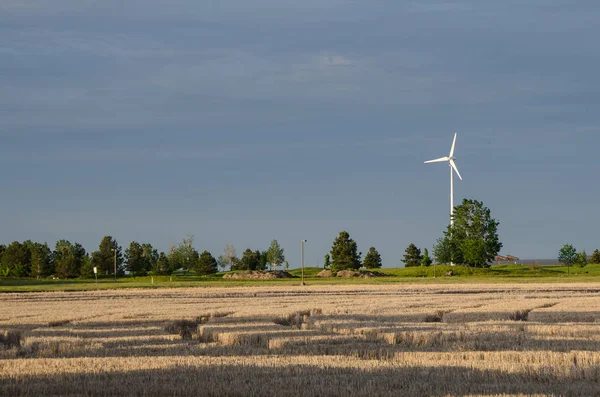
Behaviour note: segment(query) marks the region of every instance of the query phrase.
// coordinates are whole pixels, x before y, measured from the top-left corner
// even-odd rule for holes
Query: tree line
[[[112,236],[104,236],[97,250],[88,254],[81,244],[59,239],[52,250],[48,245],[30,241],[14,242],[6,246],[0,244],[0,277],[46,277],[52,275],[61,278],[94,277],[94,267],[100,275],[115,275],[123,276],[127,272],[134,276],[147,274],[168,275],[178,270],[199,275],[211,275],[221,270],[250,271],[275,270],[284,263],[286,269],[290,267],[277,240],[272,240],[269,248],[263,251],[247,248],[239,258],[233,245],[227,244],[222,254],[215,258],[209,251],[198,252],[193,246],[193,236],[187,236],[180,242],[171,246],[168,252],[158,252],[151,244],[132,241],[124,251]],[[475,267],[488,267],[503,246],[499,239],[497,230],[499,222],[492,218],[490,210],[479,201],[466,199],[454,210],[453,221],[446,229],[433,248],[434,258],[437,263],[452,263]],[[335,273],[342,270],[375,269],[383,267],[381,256],[375,247],[370,247],[363,261],[356,242],[343,230],[335,239],[329,253],[324,257],[324,267]],[[567,244],[559,251],[559,261],[569,267],[575,265],[584,266],[588,263],[600,263],[600,251],[596,249],[590,259],[584,251],[578,253],[572,245]],[[431,265],[433,261],[427,249],[422,250],[412,243],[405,250],[402,261],[406,267]]]
[[[94,268],[101,275],[113,275],[124,276],[126,272],[134,276],[140,276],[149,274],[162,275],[169,275],[180,269],[185,273],[192,272],[197,275],[209,275],[228,268],[232,270],[264,270],[269,266],[271,270],[276,270],[285,260],[284,251],[276,240],[272,240],[270,247],[264,251],[247,249],[243,252],[242,257],[238,258],[234,247],[228,243],[223,254],[216,258],[208,251],[198,252],[193,246],[193,236],[187,236],[180,242],[171,246],[168,252],[159,252],[149,243],[132,242],[124,250],[112,236],[104,236],[101,241],[97,250],[89,254],[81,244],[59,239],[52,250],[47,243],[33,242],[29,240],[22,242],[16,241],[8,245],[0,245],[0,277],[34,277],[39,278],[54,276],[59,278],[94,277]],[[286,261],[286,267],[290,266]]]

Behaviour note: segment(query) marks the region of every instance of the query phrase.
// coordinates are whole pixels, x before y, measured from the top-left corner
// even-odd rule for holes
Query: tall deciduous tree
[[[455,207],[454,216],[454,225],[449,225],[444,233],[444,237],[438,241],[435,252],[439,262],[452,262],[477,267],[483,267],[493,260],[503,246],[499,239],[497,231],[499,222],[491,217],[491,211],[480,202],[476,200],[464,199],[461,205]]]
[[[456,246],[454,248],[450,239],[444,238],[438,238],[438,239],[434,247],[434,253],[437,263],[448,263],[452,262],[452,252],[456,250]]]
[[[334,272],[351,269],[356,270],[360,268],[361,264],[356,242],[352,239],[347,231],[342,231],[334,241],[331,251],[331,258],[332,262],[331,267]]]
[[[369,250],[365,256],[363,264],[364,267],[369,269],[370,268],[381,268],[382,266],[382,262],[381,257],[377,250],[373,247],[370,247]]]
[[[30,273],[31,265],[31,259],[30,242],[27,241],[22,243],[15,241],[9,245],[2,254],[0,266],[0,276],[20,277],[24,277]]]
[[[157,260],[152,269],[153,273],[159,275],[167,275],[171,274],[173,270],[170,264],[167,256],[164,252],[160,252],[160,253]]]
[[[574,246],[570,244],[566,244],[560,249],[558,258],[559,262],[568,267],[568,273],[570,273],[570,268],[577,260],[578,255],[576,250]]]
[[[93,267],[91,257],[91,256],[87,254],[82,258],[82,262],[80,270],[79,276],[85,278],[93,278],[95,275],[93,271]]]
[[[232,271],[234,266],[234,265],[237,261],[237,255],[236,250],[233,245],[228,243],[225,248],[222,256],[220,256],[219,261],[220,262],[223,269],[224,270],[225,270],[228,265]]]
[[[421,251],[415,244],[412,243],[406,248],[404,256],[402,260],[406,267],[420,266],[422,258]]]
[[[73,244],[67,240],[59,240],[56,244],[53,254],[56,275],[62,278],[68,278],[80,276],[82,267],[84,264],[87,254],[84,248],[78,243]]]
[[[267,261],[270,265],[272,270],[276,270],[279,265],[285,261],[284,250],[285,249],[281,248],[277,240],[272,240],[269,248],[267,251]]]
[[[210,252],[205,250],[201,253],[196,265],[194,269],[197,274],[204,275],[215,274],[218,270],[218,265],[217,261]]]
[[[31,258],[31,262],[30,275],[37,278],[45,277],[53,273],[52,262],[52,252],[46,243],[42,244],[38,243],[32,243],[30,247]]]
[[[126,268],[134,277],[137,275],[144,274],[146,271],[147,262],[144,256],[144,250],[141,244],[137,242],[132,241],[129,246],[125,251]]]
[[[149,243],[143,243],[142,246],[143,256],[145,261],[144,268],[144,272],[148,272],[154,269],[159,258],[159,254],[157,250]]]
[[[189,235],[184,238],[182,242],[176,245],[172,246],[170,252],[169,257],[169,261],[174,268],[177,269],[181,268],[185,272],[195,267],[197,261],[199,257],[198,251],[193,248],[193,236]]]
[[[232,270],[260,270],[260,251],[253,251],[250,249],[246,249],[243,253],[242,257],[239,263],[234,263]]]
[[[124,261],[122,249],[117,242],[112,236],[104,236],[100,243],[98,250],[92,253],[92,266],[97,268],[98,272],[108,275],[109,274],[114,274],[115,249],[116,251],[116,256],[117,274],[121,276],[124,272],[124,267],[123,265]]]

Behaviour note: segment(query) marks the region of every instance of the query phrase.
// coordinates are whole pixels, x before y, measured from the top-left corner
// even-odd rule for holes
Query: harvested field
[[[600,394],[600,285],[587,284],[471,285],[347,285],[292,287],[203,288],[0,294],[0,395],[173,395],[316,396],[529,395],[591,396]]]

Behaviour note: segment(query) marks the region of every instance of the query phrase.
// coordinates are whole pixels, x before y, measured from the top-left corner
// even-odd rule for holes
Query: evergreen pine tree
[[[213,274],[218,272],[218,265],[217,260],[213,257],[211,253],[205,250],[200,255],[195,268],[196,273],[202,275],[206,275]]]
[[[370,247],[370,248],[366,255],[364,260],[363,265],[365,268],[370,269],[380,268],[382,267],[382,263],[380,254],[378,252],[374,247]]]
[[[421,250],[412,243],[406,248],[404,256],[402,262],[404,262],[406,268],[407,267],[420,266],[422,258],[421,254]]]
[[[342,270],[356,270],[360,268],[361,264],[360,257],[358,253],[357,245],[355,241],[351,239],[348,232],[342,230],[334,242],[331,251],[331,269],[335,272]]]

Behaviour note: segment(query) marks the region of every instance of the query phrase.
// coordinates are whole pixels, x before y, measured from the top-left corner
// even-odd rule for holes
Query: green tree
[[[426,247],[423,251],[423,253],[421,263],[422,266],[430,266],[432,263],[433,262],[429,256],[429,253],[427,248]]]
[[[126,269],[128,271],[134,276],[144,274],[146,271],[147,261],[144,255],[144,250],[141,244],[137,242],[132,241],[129,246],[125,251]]]
[[[231,259],[231,270],[243,270],[244,266],[242,263],[241,259],[237,257],[235,257]]]
[[[356,270],[360,268],[361,264],[360,256],[358,253],[357,245],[355,241],[351,239],[349,233],[345,231],[341,231],[336,239],[335,239],[331,249],[331,269],[335,272],[351,269]]]
[[[65,278],[80,277],[82,267],[86,259],[87,254],[84,248],[78,243],[73,244],[67,240],[58,240],[53,253],[53,257],[55,268],[55,272],[58,277]]]
[[[263,261],[263,259],[266,259],[266,251],[255,250],[255,254],[258,259],[258,263],[257,266],[255,270],[266,270],[267,268],[266,264],[268,263],[267,261]]]
[[[228,265],[232,271],[237,261],[238,262],[236,250],[232,244],[226,244],[223,255],[219,256],[219,262],[224,272],[226,269]]]
[[[86,254],[82,259],[82,261],[79,276],[83,278],[94,278],[94,274],[93,270],[92,261],[90,255]]]
[[[593,253],[589,260],[589,263],[592,264],[600,264],[600,250],[596,249]]]
[[[6,277],[8,276],[13,277],[25,277],[30,273],[31,265],[31,259],[30,242],[21,243],[17,241],[15,241],[7,246],[2,255],[0,266],[0,275]]]
[[[269,248],[267,251],[267,260],[271,267],[271,270],[276,270],[279,265],[285,261],[284,250],[285,249],[281,248],[277,240],[272,240]]]
[[[172,246],[169,255],[169,261],[175,270],[180,268],[187,273],[191,269],[195,268],[197,260],[199,259],[199,255],[197,251],[193,247],[193,236],[188,235],[179,244]]]
[[[55,272],[57,276],[61,278],[65,278],[74,277],[77,273],[77,268],[74,253],[73,245],[69,241],[65,240],[60,240],[56,243],[53,255],[55,266]]]
[[[363,264],[364,267],[370,269],[381,268],[382,266],[382,262],[381,257],[377,250],[373,247],[370,247],[369,250],[365,256]]]
[[[37,278],[46,277],[53,273],[52,262],[52,252],[46,243],[42,244],[38,243],[33,243],[30,247],[31,258],[31,262],[30,275]]]
[[[171,274],[173,270],[170,264],[167,256],[164,252],[160,252],[160,253],[157,260],[152,269],[153,273],[157,275],[167,275]]]
[[[566,244],[559,250],[559,262],[568,267],[568,274],[570,274],[570,267],[577,262],[578,253],[572,244]]]
[[[405,267],[409,267],[420,266],[422,258],[421,251],[415,244],[411,243],[406,249],[402,261],[405,265]]]
[[[453,260],[452,253],[456,251],[455,246],[453,249],[452,243],[449,239],[445,238],[439,238],[436,243],[434,247],[434,253],[437,263],[451,263]]]
[[[288,270],[289,268],[289,262],[287,261],[285,261],[285,269]]]
[[[461,249],[462,256],[464,263],[468,264],[475,267],[483,267],[487,265],[488,261],[486,253],[486,247],[485,242],[481,239],[467,239],[462,242]]]
[[[324,269],[326,269],[330,268],[331,264],[330,255],[328,254],[327,253],[324,257]]]
[[[142,246],[144,261],[144,273],[147,273],[151,271],[156,267],[156,263],[159,258],[159,254],[157,250],[153,248],[153,246],[149,243],[143,243]]]
[[[210,252],[205,250],[201,253],[198,261],[194,270],[198,274],[202,275],[206,275],[213,274],[218,272],[218,265],[217,261]]]
[[[261,270],[265,270],[267,268],[268,260],[268,250],[266,251],[261,251],[260,254],[260,268]]]
[[[122,249],[118,244],[116,240],[110,236],[104,236],[99,245],[99,250],[92,252],[92,266],[97,267],[98,273],[107,275],[114,274],[114,259],[115,251],[116,249],[117,275],[124,275],[124,261]]]
[[[588,263],[588,258],[587,254],[585,250],[581,251],[583,252],[578,253],[577,257],[576,262],[575,262],[577,266],[582,268],[586,266]]]
[[[239,263],[235,263],[232,270],[256,270],[260,269],[260,251],[253,251],[250,249],[246,249],[243,253],[242,257]]]
[[[2,244],[0,244],[0,277],[4,277],[5,276],[3,272],[2,260],[2,256],[6,249],[6,246]]]
[[[503,246],[499,239],[497,231],[499,222],[491,217],[491,211],[480,202],[475,200],[464,199],[461,205],[455,207],[454,216],[454,224],[448,226],[443,238],[439,240],[434,250],[439,262],[452,262],[477,267],[485,267],[493,260]]]

